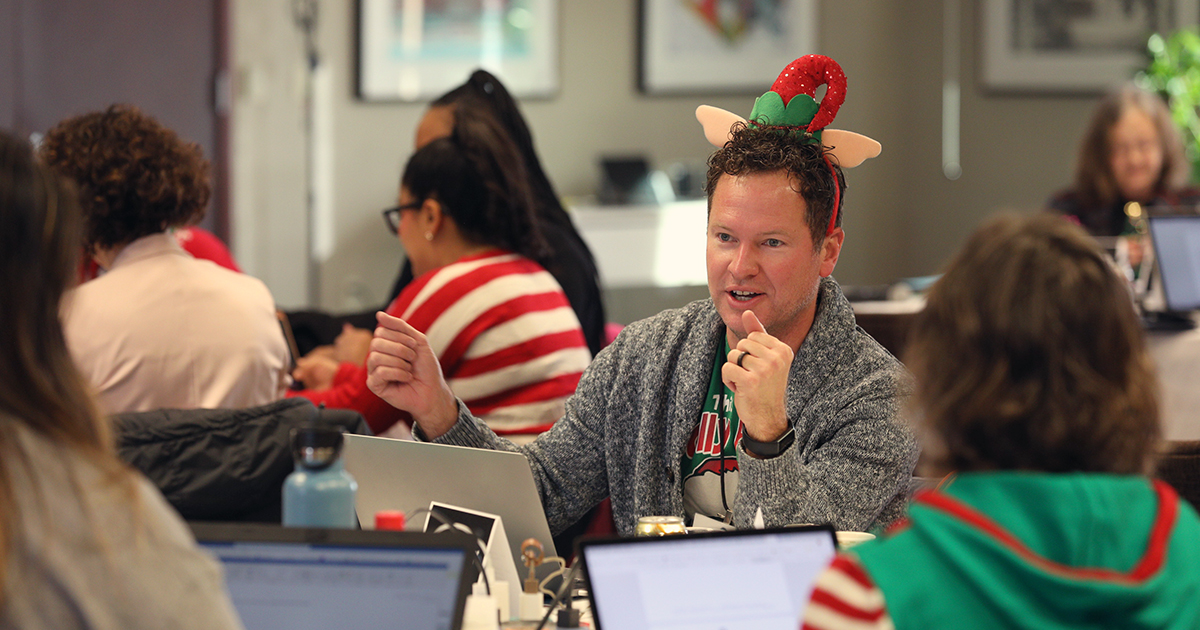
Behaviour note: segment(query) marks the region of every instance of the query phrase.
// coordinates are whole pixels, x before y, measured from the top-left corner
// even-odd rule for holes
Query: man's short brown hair
[[[738,123],[727,143],[711,155],[708,161],[706,188],[710,211],[715,188],[722,175],[740,176],[749,174],[781,171],[787,173],[795,191],[804,199],[807,210],[806,220],[815,245],[819,245],[826,236],[836,196],[841,206],[844,200],[845,182],[843,173],[832,156],[827,156],[818,144],[805,144],[797,132],[776,127],[756,127]],[[835,225],[841,226],[842,213],[839,207]]]
[[[931,290],[926,305],[914,322],[904,360],[916,378],[915,404],[925,436],[925,458],[940,471],[1017,470],[1135,474],[1145,471],[1159,433],[1156,380],[1129,292],[1093,240],[1079,227],[1050,214],[1032,216],[1004,215],[987,222],[972,235]]]

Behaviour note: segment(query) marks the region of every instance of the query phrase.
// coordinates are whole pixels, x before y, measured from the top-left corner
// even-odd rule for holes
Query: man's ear
[[[823,240],[819,254],[821,261],[819,275],[826,278],[832,274],[839,258],[845,234],[842,228],[838,227]]]

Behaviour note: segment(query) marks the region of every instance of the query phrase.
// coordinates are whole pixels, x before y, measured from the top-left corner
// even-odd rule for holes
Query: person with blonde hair
[[[907,519],[883,538],[862,544],[837,558],[817,581],[802,628],[1073,628],[1082,627],[1179,629],[1200,627],[1200,524],[1195,511],[1164,482],[1146,477],[1160,432],[1156,381],[1139,322],[1126,288],[1096,244],[1080,228],[1051,215],[1003,216],[987,222],[972,235],[932,289],[911,330],[906,360],[916,382],[912,403],[930,472],[946,476],[936,490],[916,495]]]
[[[198,549],[188,529],[153,486],[115,458],[108,424],[101,418],[87,384],[70,358],[59,318],[60,299],[76,274],[82,223],[74,189],[35,161],[30,145],[0,131],[0,341],[0,628],[111,629],[150,628],[240,628],[226,591],[218,564]]]

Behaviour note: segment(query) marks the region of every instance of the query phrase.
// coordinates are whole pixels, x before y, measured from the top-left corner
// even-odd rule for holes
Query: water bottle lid
[[[387,530],[400,531],[404,529],[406,521],[405,515],[402,511],[394,510],[382,510],[375,513],[375,529],[380,530]]]
[[[291,434],[292,454],[296,463],[310,470],[319,471],[329,467],[335,462],[340,454],[343,442],[342,428],[337,427],[310,425],[292,429]]]

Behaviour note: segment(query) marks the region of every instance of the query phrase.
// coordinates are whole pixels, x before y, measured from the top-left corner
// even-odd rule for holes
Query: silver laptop
[[[817,576],[835,556],[835,536],[830,526],[805,526],[765,530],[748,530],[640,538],[581,539],[578,544],[589,589],[595,630],[725,630],[739,628],[762,630],[796,630]]]
[[[328,630],[332,628],[404,628],[414,630],[459,630],[471,579],[476,543],[471,537],[458,534],[428,534],[404,532],[291,528],[269,525],[190,523],[197,541],[221,561],[232,602],[247,630]]]
[[[363,528],[373,528],[375,514],[381,510],[400,510],[410,515],[419,509],[427,509],[432,501],[498,515],[502,518],[515,565],[519,569],[523,568],[520,555],[521,543],[530,537],[542,542],[547,557],[557,555],[527,458],[518,453],[470,448],[347,434],[343,452],[346,470],[357,480],[356,512]],[[407,528],[420,530],[425,518],[409,519]]]

